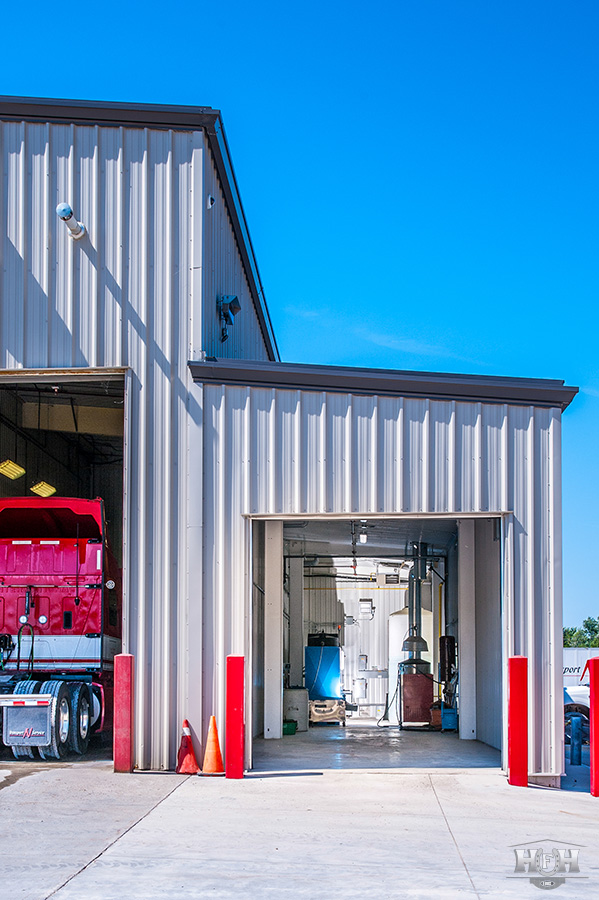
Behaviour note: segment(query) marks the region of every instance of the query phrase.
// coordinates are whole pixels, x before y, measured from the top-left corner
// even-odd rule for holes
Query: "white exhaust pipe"
[[[83,223],[76,220],[71,207],[68,203],[62,202],[57,205],[56,212],[58,216],[66,225],[69,231],[70,236],[75,240],[79,240],[86,234],[86,229]]]

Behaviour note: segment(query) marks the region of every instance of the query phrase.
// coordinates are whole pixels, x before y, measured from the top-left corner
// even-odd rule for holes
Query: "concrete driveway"
[[[261,771],[240,781],[168,774],[114,775],[107,759],[59,764],[13,763],[5,758],[0,793],[2,848],[0,879],[4,896],[32,900],[122,900],[132,898],[311,898],[377,898],[538,897],[528,874],[516,876],[514,845],[531,849],[560,847],[579,850],[579,874],[560,886],[558,895],[571,900],[599,895],[599,801],[580,791],[510,788],[498,769],[443,770],[408,769]]]

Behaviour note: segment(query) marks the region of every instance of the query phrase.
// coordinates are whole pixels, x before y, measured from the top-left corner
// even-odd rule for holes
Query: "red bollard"
[[[113,730],[114,773],[129,773],[133,771],[133,762],[134,692],[134,657],[130,654],[119,654],[114,657],[114,707]]]
[[[226,725],[225,748],[225,778],[243,778],[244,772],[244,733],[245,729],[244,714],[244,656],[228,656],[226,671]]]
[[[590,676],[590,788],[591,795],[595,797],[599,796],[599,657],[595,657],[588,660],[587,664]]]
[[[527,658],[523,656],[515,656],[508,659],[508,783],[517,786],[528,786],[528,697]]]

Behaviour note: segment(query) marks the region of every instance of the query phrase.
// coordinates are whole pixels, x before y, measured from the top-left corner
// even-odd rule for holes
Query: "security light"
[[[9,459],[5,459],[0,465],[0,473],[14,481],[24,475],[26,470],[23,467]]]
[[[217,300],[217,309],[220,315],[221,333],[221,342],[224,343],[228,338],[228,325],[233,325],[234,318],[241,310],[241,305],[236,295],[226,295]]]
[[[30,490],[37,495],[44,498],[49,497],[56,493],[56,488],[44,481],[40,481],[31,487]]]
[[[236,316],[241,310],[241,305],[239,301],[237,296],[233,296],[228,298],[229,302],[229,309],[233,316]]]

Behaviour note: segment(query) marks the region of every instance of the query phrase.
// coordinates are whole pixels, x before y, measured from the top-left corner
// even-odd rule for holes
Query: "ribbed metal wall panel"
[[[213,317],[202,331],[202,271],[219,272],[218,289],[240,295],[243,307],[227,350],[230,355],[267,358],[242,272],[218,184],[204,185],[204,160],[210,154],[203,133],[147,129],[16,122],[0,124],[0,211],[2,218],[0,241],[0,368],[39,369],[130,367],[126,392],[126,491],[124,515],[125,645],[136,657],[136,764],[142,768],[171,768],[175,759],[181,719],[188,715],[200,735],[202,614],[201,597],[202,528],[201,513],[201,389],[194,386],[186,364],[217,325]],[[59,201],[68,201],[88,232],[83,241],[73,241],[54,211]],[[203,226],[208,190],[217,198],[219,243],[204,242]],[[214,654],[219,658],[232,621],[224,606],[219,609]],[[230,463],[233,474],[244,450],[240,442]],[[219,575],[223,591],[227,583],[223,563]],[[222,254],[223,261],[204,256],[205,252]],[[235,424],[227,420],[222,433],[230,433]],[[235,626],[243,635],[243,615]],[[205,171],[214,173],[211,160]]]
[[[212,155],[207,152],[204,157],[204,192],[206,197],[211,196],[215,201],[213,207],[204,210],[204,257],[206,263],[203,269],[204,295],[205,300],[203,317],[204,339],[203,347],[209,356],[220,358],[242,358],[268,360],[268,356],[240,254],[237,245],[222,189]],[[241,312],[234,318],[234,324],[228,327],[229,339],[223,343],[220,338],[221,328],[216,303],[224,295],[237,295],[241,305]]]
[[[534,701],[531,705],[531,771],[558,774],[561,770],[561,728],[556,691],[556,659],[561,631],[560,416],[559,410],[474,403],[359,396],[279,389],[204,386],[205,421],[205,546],[229,573],[244,572],[244,553],[238,523],[243,516],[354,514],[466,514],[501,513],[503,517],[503,606],[506,651],[528,654]],[[226,653],[243,651],[238,642],[240,633],[221,615],[218,644],[204,631],[215,665],[204,666],[214,704],[221,711],[224,703],[223,665]],[[208,566],[204,572],[205,602],[238,618],[248,601],[242,578],[235,576],[225,585]],[[242,461],[240,450],[244,434],[249,434],[249,458]],[[225,490],[231,477],[237,478],[235,492]],[[232,467],[242,468],[242,476],[233,476]]]

